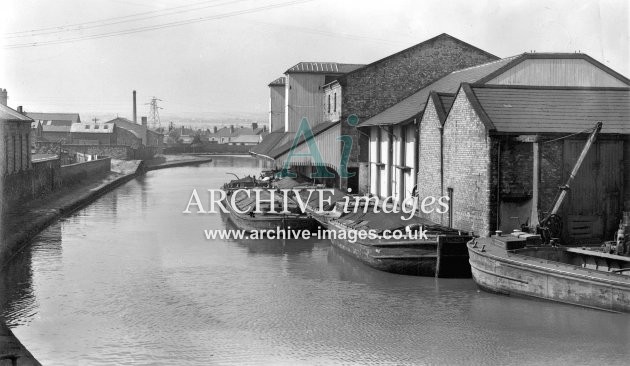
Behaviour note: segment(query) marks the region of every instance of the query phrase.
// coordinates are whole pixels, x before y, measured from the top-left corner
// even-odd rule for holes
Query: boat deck
[[[559,275],[576,276],[586,280],[595,280],[605,282],[614,285],[618,285],[626,287],[630,287],[630,276],[628,275],[585,268],[580,266],[544,259],[518,253],[524,249],[508,250],[494,244],[491,238],[480,238],[476,240],[476,247],[469,243],[468,245],[469,249],[481,255],[500,260],[517,265],[525,265],[532,270],[538,270],[542,272],[551,272]],[[556,248],[559,250],[584,251],[584,250],[576,248]],[[553,249],[550,247],[542,247],[545,249]]]

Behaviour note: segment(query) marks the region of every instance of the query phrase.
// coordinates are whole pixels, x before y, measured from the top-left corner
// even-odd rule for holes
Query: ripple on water
[[[452,280],[393,275],[368,268],[322,241],[206,241],[201,230],[229,226],[226,216],[181,214],[192,189],[219,188],[232,171],[240,176],[259,169],[257,163],[247,158],[225,157],[199,167],[186,167],[153,172],[126,184],[45,231],[4,271],[2,314],[19,338],[45,364],[93,364],[198,364],[471,364],[593,363],[624,364],[630,342],[630,317],[544,302],[516,299],[479,292],[470,279]]]

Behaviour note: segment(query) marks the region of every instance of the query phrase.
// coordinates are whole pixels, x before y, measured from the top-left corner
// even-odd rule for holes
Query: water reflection
[[[33,287],[32,254],[32,248],[27,248],[16,255],[3,269],[0,280],[0,321],[4,322],[10,327],[28,324],[31,318],[37,314],[37,300]],[[61,235],[63,222],[56,222],[50,226],[47,230],[35,237],[36,245],[46,248],[46,256],[53,261],[58,261],[62,254]],[[54,267],[47,270],[55,271]]]
[[[255,255],[269,255],[273,256],[294,255],[298,255],[302,253],[307,253],[312,251],[317,241],[316,239],[310,239],[306,240],[300,239],[271,240],[267,239],[257,240],[233,239],[234,242],[239,246],[246,249],[248,254]],[[223,218],[226,229],[231,230],[238,230],[238,228],[231,220],[228,214],[220,214]]]

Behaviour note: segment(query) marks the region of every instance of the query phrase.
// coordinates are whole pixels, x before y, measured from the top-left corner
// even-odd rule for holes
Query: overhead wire
[[[104,19],[87,22],[30,30],[8,33],[6,33],[5,38],[18,38],[38,36],[44,36],[66,32],[81,31],[102,27],[146,20],[166,16],[178,14],[210,8],[217,7],[250,0],[234,0],[218,4],[214,4],[208,5],[208,1],[186,5],[140,13],[123,16]],[[191,9],[176,10],[189,7]],[[210,2],[215,3],[217,0]]]
[[[310,2],[316,0],[295,0],[282,3],[271,4],[263,6],[235,11],[209,16],[183,20],[141,27],[103,33],[56,40],[43,41],[37,42],[38,41],[5,45],[3,48],[8,49],[31,47],[47,45],[70,43],[79,41],[112,37],[149,31],[186,25],[201,22],[220,19],[272,9],[280,8],[293,5]]]

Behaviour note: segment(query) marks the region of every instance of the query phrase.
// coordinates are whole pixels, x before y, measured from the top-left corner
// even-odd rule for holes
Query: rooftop
[[[516,59],[519,56],[514,56],[455,71],[420,89],[417,92],[402,100],[398,103],[367,120],[360,124],[360,126],[385,125],[400,123],[416,116],[424,111],[430,92],[435,91],[447,93],[456,93],[461,83],[466,82],[473,83],[501,68]]]
[[[489,129],[505,133],[573,133],[591,129],[598,120],[604,123],[601,133],[630,134],[630,88],[553,87],[478,85],[463,84],[462,88],[475,109]]]
[[[347,64],[332,62],[301,62],[286,70],[285,74],[292,73],[325,73],[342,74],[350,72],[355,70],[365,65],[360,64]]]
[[[28,112],[25,114],[35,120],[46,121],[68,121],[71,123],[77,123],[81,122],[80,117],[78,113],[48,113],[32,112]]]
[[[630,85],[630,80],[587,55],[582,53],[524,53],[518,55],[463,69],[455,71],[420,89],[415,93],[389,108],[365,121],[360,126],[397,124],[419,115],[424,109],[431,91],[447,93],[456,93],[461,83],[484,83],[512,68],[523,61],[531,59],[583,59],[601,69],[626,84]]]
[[[114,127],[113,125],[104,124],[90,123],[91,124],[85,123],[73,123],[70,128],[70,132],[75,133],[113,133]]]
[[[0,104],[0,120],[13,121],[27,121],[31,123],[32,119],[3,104]]]
[[[285,139],[290,135],[295,135],[291,133],[286,133],[283,131],[274,131],[265,136],[259,144],[252,148],[250,152],[255,155],[272,158],[269,153],[275,148],[286,141]]]
[[[286,78],[284,77],[279,77],[267,85],[270,86],[284,86],[286,83]]]

